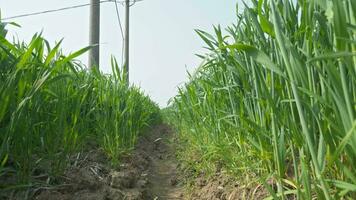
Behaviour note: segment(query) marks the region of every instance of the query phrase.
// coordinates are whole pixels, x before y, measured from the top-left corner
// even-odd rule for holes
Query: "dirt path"
[[[167,126],[161,124],[149,138],[150,144],[147,145],[147,147],[153,147],[153,151],[149,154],[151,158],[151,166],[149,172],[149,189],[153,195],[154,199],[165,199],[169,200],[182,199],[182,187],[178,186],[177,173],[177,161],[175,157],[175,149],[172,137],[173,131]]]
[[[175,149],[174,145],[171,141],[173,137],[173,133],[169,126],[162,124],[151,128],[145,135],[140,138],[134,150],[128,155],[122,157],[120,165],[116,168],[110,167],[102,152],[98,150],[94,150],[77,157],[75,161],[77,165],[70,168],[65,174],[62,181],[62,185],[51,188],[44,188],[37,191],[32,199],[46,200],[50,199],[55,200],[134,200],[173,200],[182,199],[183,189],[179,185],[177,179],[177,161],[175,157]],[[20,198],[9,198],[12,199],[21,199],[21,195]]]
[[[134,150],[127,155],[120,158],[120,164],[115,167],[111,166],[102,151],[95,147],[91,148],[93,150],[73,156],[73,164],[58,181],[59,185],[37,188],[33,188],[29,191],[9,191],[5,200],[21,200],[26,199],[49,200],[181,200],[225,200],[254,199],[263,199],[268,196],[267,190],[262,189],[261,184],[249,186],[240,183],[219,167],[213,174],[208,175],[203,171],[186,168],[181,163],[179,173],[177,169],[178,163],[176,156],[176,147],[181,144],[175,140],[174,133],[170,127],[164,124],[160,124],[150,129],[139,140]],[[189,185],[189,191],[184,191],[183,184]],[[198,157],[191,160],[191,162],[200,162]],[[28,199],[23,197],[28,195]],[[186,159],[190,159],[188,155]]]

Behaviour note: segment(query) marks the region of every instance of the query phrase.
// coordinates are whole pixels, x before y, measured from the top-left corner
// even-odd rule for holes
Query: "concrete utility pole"
[[[100,35],[100,0],[91,0],[90,11],[90,21],[89,40],[89,45],[96,45],[96,46],[90,49],[89,52],[89,60],[88,64],[89,68],[93,68],[95,66],[99,68],[99,53],[100,47],[99,49]]]
[[[125,21],[125,41],[124,48],[125,46],[124,53],[125,60],[124,65],[124,72],[126,76],[126,80],[128,84],[129,82],[129,29],[130,5],[130,0],[126,0],[125,7],[126,12]]]

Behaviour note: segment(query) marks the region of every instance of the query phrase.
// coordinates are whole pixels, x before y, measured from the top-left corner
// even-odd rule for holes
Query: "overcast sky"
[[[157,102],[162,106],[166,106],[167,100],[175,95],[177,86],[187,80],[186,71],[193,71],[201,60],[193,54],[202,52],[203,43],[195,33],[193,29],[201,29],[212,32],[212,25],[220,24],[224,26],[229,25],[236,20],[235,11],[237,0],[145,0],[134,5],[131,10],[131,21],[130,78],[132,82],[139,86]],[[62,49],[67,53],[75,51],[88,45],[89,13],[89,7],[76,9],[13,20],[22,26],[21,28],[11,27],[8,37],[17,37],[21,40],[29,41],[34,33],[42,31],[45,38],[52,43],[64,38]],[[110,58],[112,54],[121,62],[121,37],[113,3],[103,3],[101,7],[101,26],[100,67],[105,73],[110,73]],[[0,7],[3,18],[28,13],[87,3],[90,0],[0,0]],[[79,57],[83,63],[87,64],[87,55]],[[119,8],[123,22],[124,10],[120,4]]]

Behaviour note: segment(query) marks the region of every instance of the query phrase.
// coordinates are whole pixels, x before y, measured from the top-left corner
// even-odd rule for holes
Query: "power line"
[[[67,10],[78,8],[85,7],[90,5],[90,3],[86,3],[88,4],[82,4],[73,6],[65,7],[62,8],[49,10],[37,12],[24,14],[14,16],[10,17],[3,18],[0,20],[8,20],[13,19],[26,17],[39,15],[44,14],[56,12]],[[113,0],[104,0],[99,2],[101,3],[111,2]]]
[[[121,21],[119,11],[117,4],[118,3],[117,0],[114,0],[115,5],[116,13],[118,20],[119,25],[121,33],[122,41],[122,46],[121,61],[121,65],[123,64],[124,50],[124,42],[125,40],[123,30]]]
[[[2,21],[4,20],[8,20],[13,19],[26,17],[39,15],[46,14],[50,13],[63,11],[66,10],[74,9],[83,7],[90,6],[90,3],[86,3],[88,4],[82,4],[73,6],[65,7],[62,8],[49,10],[37,12],[24,14],[14,16],[10,17],[6,17],[1,19]],[[102,3],[113,2],[122,3],[125,1],[105,0],[104,0],[99,2],[100,4]],[[135,3],[136,2],[143,1],[141,0],[133,0],[129,2],[131,2]]]
[[[128,2],[132,4],[129,5],[130,7],[134,5],[138,2],[145,1],[143,0],[132,0]],[[123,7],[125,5],[125,1],[117,1],[117,3],[120,3]]]
[[[118,20],[119,25],[122,38],[124,38],[124,35],[121,21],[119,11],[117,4],[118,3],[117,0],[114,0],[115,5],[116,13]]]

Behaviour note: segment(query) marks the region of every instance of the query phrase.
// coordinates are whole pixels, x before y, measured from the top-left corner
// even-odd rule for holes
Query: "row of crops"
[[[116,165],[122,153],[133,147],[136,140],[145,127],[159,120],[159,107],[154,103],[136,87],[127,85],[115,60],[112,60],[112,75],[105,75],[97,70],[85,70],[81,64],[75,58],[86,52],[88,47],[67,56],[62,54],[59,41],[53,48],[41,35],[35,35],[28,45],[21,42],[10,42],[5,37],[6,33],[5,24],[1,22],[0,27],[0,189],[13,189],[17,187],[30,187],[40,183],[34,177],[39,175],[48,177],[45,181],[47,185],[53,183],[69,165],[70,158],[76,153],[89,148],[98,148],[104,151],[111,160]]]
[[[240,180],[255,180],[264,185],[274,199],[296,198],[301,199],[356,199],[356,44],[356,0],[303,0],[293,1],[271,0],[253,0],[251,7],[244,8],[244,12],[237,14],[237,22],[222,31],[220,27],[215,27],[213,35],[197,29],[197,32],[206,44],[209,54],[201,56],[205,61],[190,77],[190,81],[179,89],[179,95],[173,99],[171,108],[174,114],[174,121],[180,130],[181,136],[188,141],[188,146],[202,155],[202,160],[209,162],[219,161],[227,169],[233,173],[240,176]]]

